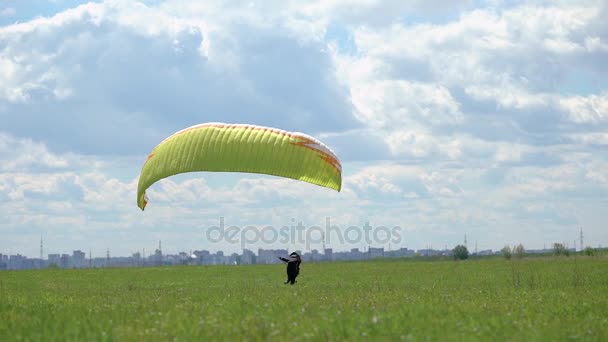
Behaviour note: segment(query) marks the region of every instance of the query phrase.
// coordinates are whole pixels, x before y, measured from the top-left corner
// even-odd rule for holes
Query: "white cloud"
[[[607,52],[608,50],[608,44],[605,43],[605,38],[603,42],[601,38],[602,37],[587,37],[585,40],[585,46],[588,51],[592,53],[597,52]]]
[[[432,79],[448,89],[463,88],[467,94],[477,101],[491,101],[506,109],[545,108],[552,105],[560,78],[571,69],[572,59],[571,54],[576,53],[575,63],[582,68],[587,63],[584,56],[592,50],[584,47],[589,46],[596,50],[600,43],[596,35],[604,30],[598,25],[603,19],[597,6],[582,5],[576,6],[551,7],[519,6],[501,11],[487,10],[475,10],[462,15],[459,20],[446,24],[423,24],[408,26],[400,24],[377,30],[362,28],[355,30],[355,39],[362,57],[349,65],[360,65],[354,71],[363,70],[374,79],[415,78]],[[585,66],[599,69],[600,64]],[[358,83],[351,87],[357,89]]]
[[[605,171],[608,170],[608,161],[602,160],[604,161],[593,160],[586,165],[585,172],[585,178],[593,185],[601,186],[608,189],[608,173]]]
[[[418,131],[397,131],[390,134],[387,138],[387,142],[391,148],[391,152],[396,155],[407,156],[416,158],[429,157],[436,153],[438,143],[431,135]]]
[[[409,199],[416,198],[454,196],[462,194],[464,189],[458,184],[462,175],[462,171],[456,169],[444,168],[439,171],[429,171],[417,166],[411,166],[389,164],[385,165],[370,166],[347,178],[345,183],[352,187],[359,196],[379,199],[385,196],[389,199],[393,198]]]
[[[0,165],[0,171],[25,171],[33,168],[56,169],[66,169],[69,165],[68,157],[60,156],[53,153],[49,152],[47,148],[43,143],[35,142],[30,139],[18,139],[6,134],[0,132],[0,159],[2,162]]]
[[[571,136],[572,139],[577,142],[584,145],[608,145],[608,133],[602,133],[592,133],[576,134]]]
[[[259,26],[255,18],[246,17],[237,22],[226,23],[213,13],[194,18],[176,16],[161,7],[149,7],[134,1],[107,1],[99,4],[91,3],[67,10],[49,18],[41,18],[0,28],[0,72],[7,81],[0,84],[0,114],[4,118],[5,128],[17,135],[24,135],[47,141],[60,150],[77,149],[84,153],[116,153],[120,151],[141,153],[164,137],[181,128],[205,121],[246,122],[314,133],[335,131],[345,128],[356,128],[359,124],[352,115],[347,92],[335,82],[331,57],[320,41],[294,39],[295,33],[288,30],[277,30],[267,24]],[[28,127],[33,117],[39,120],[40,126]],[[325,117],[323,121],[315,120],[318,115]],[[21,115],[14,114],[19,107]]]
[[[403,81],[380,81],[368,80],[368,83],[357,84],[351,88],[352,98],[358,112],[359,119],[374,127],[385,128],[390,127],[394,129],[405,126],[413,122],[419,122],[432,125],[458,124],[462,119],[462,114],[459,109],[459,104],[454,99],[447,88],[437,85]]]
[[[70,181],[75,176],[72,174],[43,174],[32,177],[31,175],[24,173],[2,173],[0,179],[4,185],[7,195],[10,200],[24,200],[29,197],[30,194],[52,195],[54,193],[58,193],[62,190],[59,186],[65,181]]]
[[[604,91],[601,95],[577,96],[560,99],[559,104],[563,110],[567,113],[569,120],[570,120],[576,123],[592,123],[592,124],[608,122],[608,91]]]

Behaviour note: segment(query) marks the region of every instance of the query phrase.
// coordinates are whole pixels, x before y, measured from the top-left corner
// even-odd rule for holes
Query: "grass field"
[[[608,340],[608,259],[604,257],[570,257],[515,260],[441,261],[430,262],[397,260],[368,262],[302,264],[302,273],[295,286],[283,285],[284,269],[282,265],[216,266],[194,266],[155,268],[12,271],[0,272],[0,340],[193,340],[206,338],[248,340],[360,339],[364,338],[418,340],[531,340]]]

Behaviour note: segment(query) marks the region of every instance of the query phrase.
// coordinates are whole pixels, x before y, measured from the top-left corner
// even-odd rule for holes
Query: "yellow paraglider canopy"
[[[138,186],[137,204],[143,211],[147,203],[146,189],[159,180],[180,173],[200,171],[229,172],[240,172],[266,174],[289,178],[307,182],[340,191],[341,187],[341,164],[334,152],[321,142],[303,133],[289,132],[274,128],[243,124],[203,123],[178,131],[158,144],[149,155],[141,170]]]

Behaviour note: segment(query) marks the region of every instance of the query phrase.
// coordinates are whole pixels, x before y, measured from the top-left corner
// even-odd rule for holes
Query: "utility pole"
[[[89,268],[92,268],[92,254],[90,249],[89,252]]]
[[[465,232],[464,239],[464,243],[465,247],[469,248],[468,247],[467,240],[467,236]]]
[[[43,266],[43,240],[41,236],[40,243],[40,268],[44,267]]]
[[[106,267],[109,267],[110,261],[110,253],[109,248],[107,248],[106,259]]]
[[[323,246],[323,252],[324,254],[326,249],[325,240],[325,236],[324,232],[322,232]]]
[[[582,251],[584,248],[583,240],[583,236],[582,225],[580,228],[580,250]]]
[[[159,241],[159,248],[158,246],[159,253],[157,262],[158,266],[161,266],[162,264],[162,244],[160,239]]]

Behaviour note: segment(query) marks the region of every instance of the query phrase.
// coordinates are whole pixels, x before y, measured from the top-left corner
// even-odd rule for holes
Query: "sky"
[[[452,248],[467,236],[469,249],[495,249],[519,243],[530,249],[563,242],[572,247],[583,229],[585,245],[608,246],[608,20],[608,1],[549,1],[451,0],[421,1],[332,0],[306,1],[122,1],[4,0],[0,4],[0,253],[38,256],[41,237],[44,241],[44,254],[91,250],[93,256],[130,254],[145,249],[151,252],[162,239],[164,253],[204,249],[238,253],[244,248],[321,249],[321,244],[259,240],[248,244],[210,240],[208,232],[223,221],[225,225],[252,231],[296,225],[325,227],[327,219],[342,233],[349,227],[400,227],[400,240],[391,244],[377,242],[327,243],[334,251],[365,247]],[[185,127],[211,121],[261,125],[310,134],[331,147],[343,164],[343,186],[340,192],[289,179],[251,174],[198,173],[175,176],[156,183],[148,192],[150,202],[143,213],[135,204],[138,175],[149,151],[164,138]]]

